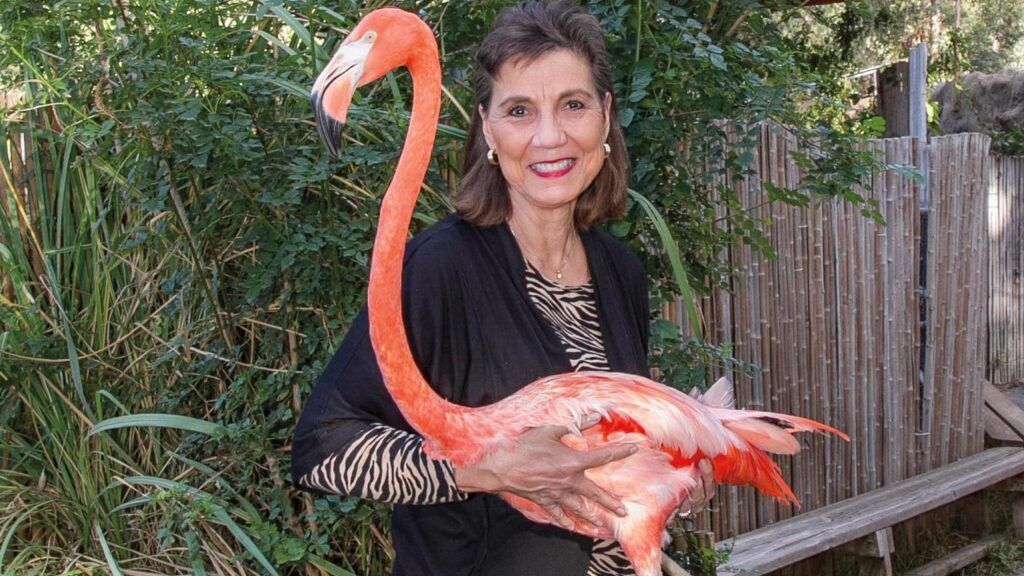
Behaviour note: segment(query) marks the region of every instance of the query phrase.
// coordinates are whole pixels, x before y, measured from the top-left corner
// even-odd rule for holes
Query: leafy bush
[[[306,87],[365,7],[358,2],[203,0],[78,0],[53,4],[0,0],[0,77],[9,96],[0,136],[8,144],[0,154],[0,292],[3,296],[0,376],[8,384],[0,393],[0,566],[12,574],[134,569],[203,574],[241,565],[251,572],[384,574],[388,571],[387,509],[348,498],[300,495],[288,485],[289,440],[302,402],[364,299],[375,215],[408,123],[409,81],[403,70],[357,95],[344,159],[330,162],[312,128]],[[633,163],[633,185],[649,202],[633,201],[628,217],[610,227],[645,256],[657,304],[686,287],[719,285],[729,272],[716,255],[738,240],[768,252],[761,223],[742,210],[728,190],[713,188],[715,170],[741,176],[753,160],[753,124],[774,119],[818,146],[816,153],[799,158],[811,175],[799,190],[772,190],[766,198],[805,203],[817,196],[839,195],[862,204],[850,186],[881,166],[854,150],[835,106],[816,93],[816,78],[798,62],[776,25],[786,14],[749,0],[697,1],[684,8],[668,2],[588,2],[606,29]],[[443,103],[441,131],[414,227],[423,228],[449,210],[465,132],[473,45],[505,2],[397,2],[435,24],[441,43],[449,98]],[[729,361],[728,352],[682,336],[676,326],[660,320],[655,328],[656,365],[673,384],[703,382],[707,363]],[[672,267],[663,235],[672,232],[687,271]],[[96,433],[95,423],[131,414],[139,417]],[[724,223],[715,214],[720,202],[730,207]],[[726,130],[739,134],[739,142],[726,147]]]

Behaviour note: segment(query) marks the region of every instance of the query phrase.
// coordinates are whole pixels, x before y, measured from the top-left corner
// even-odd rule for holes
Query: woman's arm
[[[422,438],[411,432],[384,386],[368,332],[368,316],[365,308],[354,320],[339,349],[322,373],[305,405],[296,428],[292,450],[292,475],[294,484],[301,489],[356,496],[389,503],[406,504],[430,504],[458,501],[468,498],[455,485],[453,468],[449,462],[431,460],[424,452]]]
[[[369,314],[365,306],[355,318],[339,349],[322,373],[304,407],[295,432],[292,453],[292,477],[297,487],[399,504],[431,504],[463,500],[469,497],[456,488],[450,462],[431,460],[424,452],[422,438],[414,433],[398,409],[384,384],[369,334]],[[444,383],[463,379],[462,366],[470,356],[458,342],[464,339],[458,327],[464,322],[460,288],[447,241],[431,241],[414,240],[410,245],[404,274],[403,309],[411,345],[425,373],[438,376],[442,394],[451,395],[453,391]]]
[[[370,424],[364,432],[355,436],[346,447],[331,455],[295,480],[299,487],[331,493],[357,496],[381,502],[403,504],[434,504],[464,500],[469,496],[457,489],[453,468],[449,462],[429,459],[423,448],[423,439],[416,435],[380,424]]]

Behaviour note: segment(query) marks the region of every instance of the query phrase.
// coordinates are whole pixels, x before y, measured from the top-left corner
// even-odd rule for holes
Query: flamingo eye
[[[369,31],[363,36],[363,40],[366,40],[370,42],[374,42],[375,41],[377,37],[377,33],[374,31]]]

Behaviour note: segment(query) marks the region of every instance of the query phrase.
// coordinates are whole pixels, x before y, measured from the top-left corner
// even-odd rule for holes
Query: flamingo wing
[[[503,425],[495,428],[498,438],[512,438],[532,427],[559,423],[576,430],[586,414],[601,414],[599,425],[575,435],[583,441],[564,440],[571,447],[587,450],[613,443],[630,442],[643,444],[652,451],[661,453],[670,468],[648,469],[647,483],[672,470],[688,470],[705,458],[713,464],[715,482],[752,486],[781,501],[799,505],[778,467],[766,453],[795,454],[801,446],[792,433],[807,431],[827,432],[846,438],[840,431],[809,419],[769,412],[730,409],[733,399],[731,383],[723,379],[702,395],[692,396],[639,376],[606,372],[577,372],[540,379],[507,400],[481,409],[495,412],[487,418]],[[671,485],[689,489],[688,482],[678,481]],[[638,464],[635,456],[622,461]],[[680,500],[686,497],[685,492],[677,495]],[[475,444],[478,448],[488,443]]]

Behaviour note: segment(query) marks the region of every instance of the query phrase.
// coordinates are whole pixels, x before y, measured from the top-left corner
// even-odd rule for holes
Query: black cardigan
[[[504,398],[539,377],[571,371],[570,362],[555,331],[532,305],[525,283],[525,265],[519,248],[506,225],[478,228],[452,214],[415,237],[407,247],[403,280],[403,313],[414,357],[429,382],[446,399],[467,406],[487,405]],[[585,574],[593,541],[555,527],[532,523],[494,495],[476,493],[464,501],[422,506],[394,505],[392,524],[395,551],[394,574],[402,576],[520,575],[529,576]],[[338,350],[317,382],[297,425],[292,452],[293,481],[298,479],[330,455],[343,450],[350,441],[377,422],[412,432],[384,387],[368,333],[367,311],[364,305]],[[593,229],[580,233],[596,294],[600,325],[611,370],[648,376],[649,306],[645,272],[637,256],[604,231]]]

